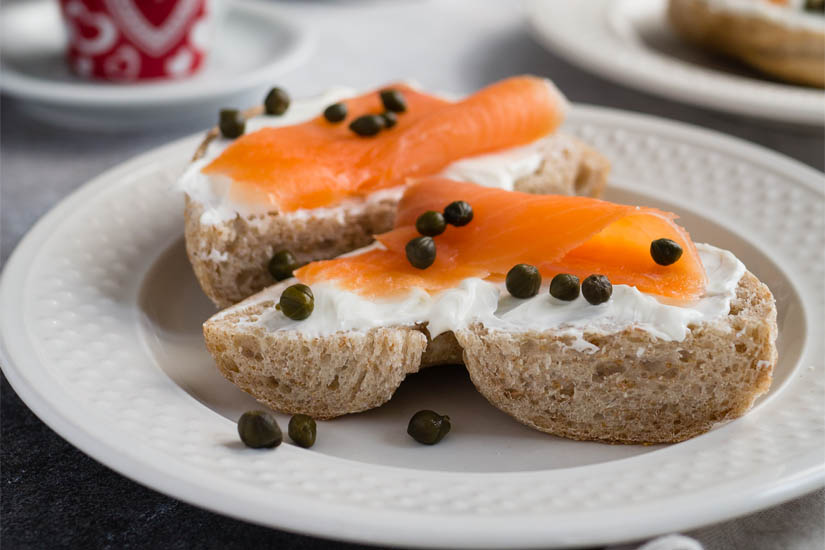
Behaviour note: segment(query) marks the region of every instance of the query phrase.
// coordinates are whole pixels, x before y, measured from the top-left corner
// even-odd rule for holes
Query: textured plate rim
[[[623,85],[683,102],[726,112],[769,120],[816,126],[825,125],[825,102],[819,101],[817,105],[805,105],[795,108],[792,96],[785,97],[786,101],[777,102],[775,98],[809,89],[778,83],[764,83],[774,89],[773,96],[764,98],[752,95],[751,90],[756,80],[744,82],[738,77],[706,69],[666,56],[647,51],[627,48],[623,41],[610,39],[610,44],[619,49],[610,52],[629,53],[634,62],[618,63],[582,41],[571,40],[553,28],[549,16],[551,3],[541,0],[529,0],[525,7],[530,28],[534,37],[550,51],[560,54],[574,64],[579,63],[589,71]],[[591,0],[591,2],[575,2],[566,7],[573,10],[586,10],[600,13],[602,20],[593,19],[593,24],[602,27],[602,36],[615,35],[608,19],[620,5],[620,1],[602,0]],[[695,78],[721,83],[707,87],[696,86]],[[810,89],[813,94],[819,90]],[[785,108],[777,108],[778,103]]]
[[[353,541],[416,546],[499,547],[503,545],[525,547],[548,547],[548,537],[553,544],[585,544],[627,541],[668,531],[685,529],[742,515],[798,496],[825,484],[825,464],[820,457],[809,453],[798,457],[788,468],[790,472],[774,483],[757,487],[731,483],[737,490],[715,498],[713,507],[694,502],[690,510],[675,514],[661,502],[623,506],[622,512],[647,519],[630,525],[619,519],[601,525],[600,533],[591,533],[580,515],[553,529],[538,525],[535,517],[509,521],[506,533],[496,530],[497,523],[465,515],[452,516],[423,533],[415,528],[412,519],[433,517],[415,513],[366,510],[370,517],[355,521],[348,514],[353,508],[298,498],[285,503],[265,502],[266,509],[255,495],[238,495],[236,486],[224,479],[209,479],[209,486],[182,465],[171,463],[165,455],[151,449],[136,457],[116,434],[104,440],[81,421],[85,418],[81,411],[61,410],[57,388],[38,384],[45,372],[38,372],[36,356],[20,356],[22,344],[17,340],[10,341],[9,332],[16,321],[14,308],[23,302],[20,283],[25,281],[29,264],[37,254],[39,245],[77,204],[135,168],[149,164],[173,151],[187,151],[199,138],[193,136],[151,151],[102,174],[70,195],[39,221],[18,246],[9,260],[0,279],[0,296],[4,304],[0,319],[3,329],[0,350],[5,374],[20,396],[45,423],[86,453],[129,478],[184,501],[244,520],[297,532]],[[610,119],[639,128],[671,134],[687,135],[717,145],[721,152],[746,151],[767,157],[781,171],[793,173],[822,196],[819,172],[765,149],[709,131],[648,116],[594,107],[577,107],[577,114],[586,119]],[[545,472],[529,472],[510,474],[457,474],[449,472],[427,472],[428,476],[446,480],[458,475],[463,480],[480,480],[503,476],[509,479],[529,479]],[[307,459],[306,451],[289,447],[282,449],[285,455]],[[401,468],[367,465],[371,469],[400,474],[408,470]],[[665,499],[672,505],[684,505],[689,496],[682,495]],[[318,457],[321,462],[349,462],[329,457]],[[311,506],[312,514],[300,511]],[[584,470],[598,466],[572,469]]]
[[[300,23],[275,7],[249,0],[232,0],[226,11],[235,10],[273,21],[286,30],[291,38],[286,48],[276,56],[273,61],[255,69],[218,82],[202,84],[186,80],[175,82],[150,83],[139,86],[124,87],[90,83],[57,83],[32,77],[3,64],[0,90],[23,100],[47,104],[81,107],[116,107],[134,110],[162,104],[172,106],[193,101],[206,101],[234,94],[269,83],[274,76],[285,73],[297,67],[306,60],[314,48],[317,40],[317,33],[310,27]],[[37,6],[19,5],[4,6],[1,10],[31,9]]]

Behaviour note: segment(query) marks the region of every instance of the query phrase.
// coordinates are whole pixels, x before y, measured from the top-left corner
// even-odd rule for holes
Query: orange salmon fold
[[[284,212],[330,206],[348,198],[363,196],[377,190],[404,185],[408,178],[437,174],[455,160],[527,144],[553,132],[563,121],[567,102],[548,80],[532,76],[517,76],[495,83],[460,101],[454,102],[435,97],[401,84],[389,86],[402,92],[407,102],[407,111],[399,114],[397,125],[371,137],[360,137],[347,128],[355,118],[367,114],[379,114],[384,111],[378,90],[345,101],[348,117],[340,123],[330,123],[322,116],[294,126],[264,128],[239,137],[201,171],[205,174],[225,176],[231,180],[230,198],[238,202],[270,205],[272,210]]]
[[[622,205],[585,197],[529,194],[482,187],[474,184],[432,177],[409,186],[400,202],[395,229],[376,237],[384,249],[374,249],[361,254],[308,264],[294,273],[300,281],[310,285],[322,281],[335,281],[343,287],[367,297],[377,298],[395,295],[418,286],[432,293],[457,286],[462,279],[474,277],[501,282],[509,269],[519,263],[535,264],[545,281],[559,273],[571,273],[582,279],[591,274],[604,274],[613,283],[634,286],[640,291],[686,302],[694,301],[704,294],[707,281],[704,268],[689,234],[674,222],[677,215],[651,208]],[[448,226],[445,232],[434,238],[437,250],[435,263],[425,270],[414,268],[407,261],[404,248],[407,242],[419,235],[415,228],[415,219],[426,210],[442,211],[446,205],[455,200],[465,200],[473,207],[474,219],[464,227]],[[682,258],[670,266],[657,265],[650,255],[650,243],[657,238],[671,238],[683,248]]]

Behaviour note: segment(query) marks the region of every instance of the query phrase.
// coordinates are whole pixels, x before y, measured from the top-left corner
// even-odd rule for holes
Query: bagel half
[[[825,88],[825,17],[813,15],[809,17],[821,17],[822,25],[819,31],[786,23],[777,18],[770,18],[740,10],[715,8],[708,0],[669,0],[667,17],[678,34],[687,41],[711,51],[722,53],[739,60],[770,76],[792,83]]]
[[[237,216],[231,220],[218,223],[201,223],[204,205],[187,196],[185,210],[185,239],[187,254],[202,289],[218,308],[228,307],[259,291],[275,282],[267,270],[267,264],[276,251],[290,250],[300,263],[331,258],[370,244],[374,235],[389,231],[393,226],[398,198],[387,198],[347,204],[333,209],[308,210],[297,213],[272,213],[256,216]],[[517,181],[514,189],[530,193],[599,196],[607,181],[609,162],[601,154],[577,139],[563,135],[554,135],[544,149],[544,161],[536,172]],[[199,149],[196,158],[203,154],[209,141],[217,135],[212,131]]]
[[[570,332],[557,329],[517,332],[494,330],[477,323],[431,340],[425,326],[389,326],[360,331],[340,331],[327,336],[308,337],[296,330],[272,331],[261,323],[262,314],[275,306],[282,290],[296,281],[284,281],[212,317],[203,326],[206,344],[222,375],[265,405],[286,414],[304,413],[322,420],[377,407],[390,399],[407,374],[433,365],[463,362],[476,388],[495,406],[521,422],[543,432],[574,439],[643,444],[672,443],[688,439],[747,412],[757,397],[769,389],[776,359],[776,306],[768,288],[747,271],[739,282],[727,316],[690,326],[684,341],[665,341],[633,326],[611,334],[584,331],[583,338],[598,350],[584,351],[570,345]]]

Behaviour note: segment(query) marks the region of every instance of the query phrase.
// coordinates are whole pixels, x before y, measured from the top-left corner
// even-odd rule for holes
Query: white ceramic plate
[[[182,198],[169,188],[201,136],[185,139],[136,158],[94,179],[60,204],[30,231],[10,259],[0,282],[0,326],[5,374],[17,392],[42,420],[83,451],[121,473],[166,494],[227,515],[291,531],[362,542],[427,547],[551,547],[624,541],[722,520],[795,497],[824,483],[825,377],[823,338],[823,179],[820,173],[766,150],[707,131],[644,116],[591,107],[576,107],[566,128],[603,151],[614,164],[608,198],[676,210],[697,241],[709,241],[734,251],[775,293],[778,306],[780,360],[771,392],[747,416],[689,441],[671,446],[640,447],[568,441],[529,430],[487,404],[474,390],[462,368],[433,368],[409,378],[386,407],[319,424],[318,443],[309,451],[285,444],[272,451],[247,450],[238,440],[234,421],[255,402],[219,376],[203,346],[200,325],[213,311],[194,281],[182,244]],[[410,415],[425,407],[451,414],[454,431],[436,447],[419,446],[404,433]]]
[[[64,61],[65,32],[56,0],[33,0],[4,6],[0,12],[0,90],[23,101],[22,105],[33,115],[55,124],[98,129],[120,129],[124,127],[153,126],[214,115],[220,107],[258,104],[277,76],[298,66],[307,59],[314,46],[314,34],[267,3],[238,0],[228,1],[215,44],[203,70],[194,77],[176,81],[123,85],[85,80],[73,75]]]
[[[666,0],[593,0],[574,2],[556,2],[544,0],[533,0],[528,5],[528,16],[535,35],[549,50],[600,75],[625,85],[685,102],[733,113],[791,123],[821,126],[825,120],[825,94],[822,90],[770,81],[734,63],[728,63],[682,43],[670,29],[665,17]]]

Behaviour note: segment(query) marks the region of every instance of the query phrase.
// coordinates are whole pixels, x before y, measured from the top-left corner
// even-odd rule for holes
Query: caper
[[[243,135],[245,128],[245,119],[241,113],[235,109],[221,109],[219,117],[219,128],[223,137],[233,139]]]
[[[425,269],[434,263],[436,255],[436,247],[432,238],[428,236],[422,236],[410,240],[405,247],[406,256],[411,265],[419,269]]]
[[[256,448],[267,448],[275,447],[281,444],[283,438],[281,430],[274,415],[268,412],[259,410],[247,411],[240,417],[237,427],[239,435],[243,443],[249,447]]]
[[[419,216],[416,221],[416,230],[423,235],[432,237],[440,234],[444,232],[446,227],[446,223],[442,214],[435,211],[427,211]]]
[[[390,111],[385,111],[381,116],[384,120],[384,124],[385,128],[391,128],[396,125],[398,120],[397,116],[394,112]]]
[[[288,433],[293,442],[299,446],[305,448],[312,447],[316,439],[316,422],[310,416],[303,414],[296,414],[290,419],[288,427]]]
[[[266,113],[270,115],[281,115],[286,112],[290,104],[290,98],[287,92],[280,88],[276,87],[270,90],[265,99],[264,104]]]
[[[303,320],[309,317],[314,308],[314,296],[310,288],[306,285],[299,283],[290,286],[283,291],[280,298],[279,303],[281,311],[289,318],[293,320]]]
[[[293,254],[287,250],[281,250],[273,255],[273,256],[268,264],[268,269],[270,273],[276,281],[284,280],[292,277],[294,269],[297,267],[297,262]]]
[[[650,249],[650,253],[653,259],[657,264],[665,266],[670,265],[679,260],[682,255],[683,251],[680,245],[674,241],[666,238],[660,238],[651,242]]]
[[[329,106],[324,110],[323,115],[327,121],[335,123],[343,121],[347,115],[347,108],[346,104],[342,103],[336,103]]]
[[[514,297],[524,299],[532,297],[538,293],[541,283],[541,276],[538,270],[535,266],[527,264],[517,264],[507,272],[505,281],[506,287],[509,293]]]
[[[549,289],[549,293],[555,298],[565,301],[571,301],[576,299],[580,293],[580,283],[577,276],[569,274],[557,274],[551,281]]]
[[[405,112],[407,109],[406,101],[403,95],[398,90],[392,89],[385,89],[380,92],[380,97],[384,106],[388,111],[399,112]]]
[[[349,126],[350,129],[359,136],[366,137],[375,135],[380,132],[384,125],[384,119],[379,115],[364,115],[355,119]]]
[[[407,433],[418,442],[427,445],[433,445],[441,441],[450,430],[451,426],[449,416],[442,416],[431,410],[422,410],[414,414],[408,423]]]
[[[457,227],[467,225],[473,218],[473,208],[466,202],[461,200],[450,203],[444,210],[444,218],[447,223]]]
[[[593,305],[598,305],[609,300],[612,294],[612,285],[606,276],[599,274],[593,274],[584,279],[581,285],[581,293],[588,302]]]
[[[825,12],[825,0],[806,0],[803,8],[807,11],[812,11]]]

